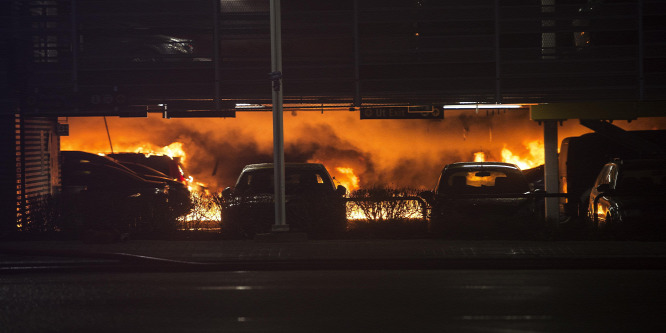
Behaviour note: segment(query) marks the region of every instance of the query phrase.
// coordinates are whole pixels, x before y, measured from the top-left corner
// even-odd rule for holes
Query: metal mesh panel
[[[657,0],[505,0],[442,1],[424,0],[357,0],[329,1],[283,0],[282,4],[284,89],[286,103],[316,107],[381,103],[454,103],[462,101],[520,103],[591,100],[660,100],[666,98],[666,42],[666,4]],[[178,105],[181,110],[196,109],[205,100],[209,106],[217,93],[223,101],[222,109],[233,109],[236,103],[270,103],[270,38],[268,1],[254,0],[166,0],[70,1],[51,0],[39,2],[57,3],[58,17],[72,22],[73,31],[63,24],[57,44],[70,46],[78,52],[57,53],[61,68],[75,73],[46,71],[36,66],[22,76],[40,79],[28,82],[23,91],[30,92],[37,86],[68,101],[63,109],[86,113],[88,106],[78,104],[74,90],[125,91],[130,104],[152,110],[156,104]],[[32,38],[45,29],[35,24],[37,18],[27,14],[20,19],[27,21],[23,41],[32,46]],[[121,114],[117,106],[94,111],[98,113]]]

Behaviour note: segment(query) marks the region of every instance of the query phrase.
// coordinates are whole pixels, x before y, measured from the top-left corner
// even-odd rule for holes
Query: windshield
[[[285,190],[287,194],[294,194],[300,191],[315,190],[333,190],[333,185],[328,175],[320,171],[312,170],[297,170],[288,168],[285,172]],[[273,194],[274,172],[272,169],[262,169],[249,171],[243,174],[237,182],[236,189],[242,192],[257,194]]]
[[[623,170],[618,178],[616,188],[617,190],[638,191],[653,191],[660,190],[664,191],[666,187],[666,166],[658,168],[645,168],[627,169]]]
[[[529,186],[522,175],[511,172],[482,169],[470,170],[448,172],[443,175],[439,188],[440,193],[464,194],[487,193],[524,193],[529,191]]]

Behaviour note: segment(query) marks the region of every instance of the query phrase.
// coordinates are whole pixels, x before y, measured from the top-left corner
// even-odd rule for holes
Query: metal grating
[[[21,229],[31,222],[31,208],[35,200],[40,200],[48,195],[54,195],[59,185],[59,164],[57,159],[59,147],[59,138],[56,134],[56,120],[52,118],[29,118],[16,115],[15,125],[16,145],[16,202],[17,226]]]
[[[503,103],[534,103],[568,101],[632,100],[666,100],[666,4],[659,0],[357,0],[321,1],[292,0],[282,2],[284,81],[285,103],[313,109],[358,106],[362,104],[444,104],[465,101]],[[57,28],[41,25],[44,18],[24,13],[22,39],[31,50],[46,55],[48,62],[49,38],[43,43],[31,44],[32,38],[58,32],[58,67],[28,66],[29,71],[21,74],[27,81],[23,92],[41,107],[24,108],[27,112],[67,114],[121,114],[123,106],[112,105],[96,109],[81,101],[91,94],[125,93],[130,105],[179,104],[174,111],[195,110],[205,101],[209,106],[217,95],[222,101],[222,109],[232,109],[236,103],[263,104],[270,100],[270,41],[268,2],[256,0],[78,0],[24,1],[57,7]],[[191,54],[164,50],[179,43],[192,44]],[[168,41],[164,36],[177,38],[186,42]],[[55,69],[72,71],[67,76]]]

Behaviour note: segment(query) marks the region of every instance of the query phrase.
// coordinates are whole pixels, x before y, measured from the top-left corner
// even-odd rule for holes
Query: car
[[[155,181],[164,182],[169,185],[169,206],[177,216],[182,216],[186,215],[191,211],[192,207],[191,193],[186,183],[177,181],[163,173],[147,166],[142,164],[130,162],[121,162],[119,163],[136,173],[145,179]]]
[[[486,237],[497,236],[524,237],[534,232],[536,215],[534,192],[519,168],[514,164],[498,162],[459,162],[446,165],[442,171],[434,191],[427,191],[420,194],[428,202],[431,208],[429,230],[432,234],[442,236],[475,236]]]
[[[591,189],[588,204],[588,221],[594,230],[601,235],[617,238],[642,238],[663,239],[666,234],[666,212],[664,208],[666,204],[666,159],[617,159],[604,165]]]
[[[119,152],[115,153],[107,154],[107,156],[121,162],[130,162],[145,165],[162,173],[179,182],[186,182],[185,174],[183,170],[183,166],[179,157],[171,157],[167,155],[157,155],[127,152]]]
[[[84,232],[88,230],[106,231],[111,230],[122,233],[132,233],[136,234],[152,232],[161,228],[167,223],[162,213],[169,211],[169,186],[164,182],[145,179],[107,157],[79,151],[64,151],[62,165],[62,193],[66,207],[65,211],[73,232]]]
[[[285,168],[285,193],[286,221],[291,231],[302,231],[315,238],[332,238],[340,236],[346,230],[346,203],[344,196],[348,190],[342,185],[335,186],[331,177],[324,165],[316,163],[286,163]],[[270,232],[274,221],[274,166],[270,163],[246,165],[243,169],[234,187],[228,187],[222,193],[223,202],[222,209],[222,232],[227,235],[235,237],[253,237],[258,234]]]

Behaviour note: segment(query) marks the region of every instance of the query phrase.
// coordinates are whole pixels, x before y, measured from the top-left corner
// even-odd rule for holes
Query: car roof
[[[520,168],[516,165],[511,163],[499,162],[459,162],[455,163],[449,164],[444,167],[443,171],[447,170],[456,169],[464,170],[467,169],[476,170],[485,168],[513,170],[520,171]]]
[[[653,168],[661,169],[666,167],[666,159],[631,159],[621,160],[618,159],[607,164],[618,164],[623,168],[630,169]]]
[[[285,163],[285,168],[293,169],[312,170],[324,170],[326,169],[323,164],[319,163]],[[248,165],[243,168],[243,172],[256,170],[269,169],[273,169],[273,163],[260,163],[258,164],[252,164]]]

